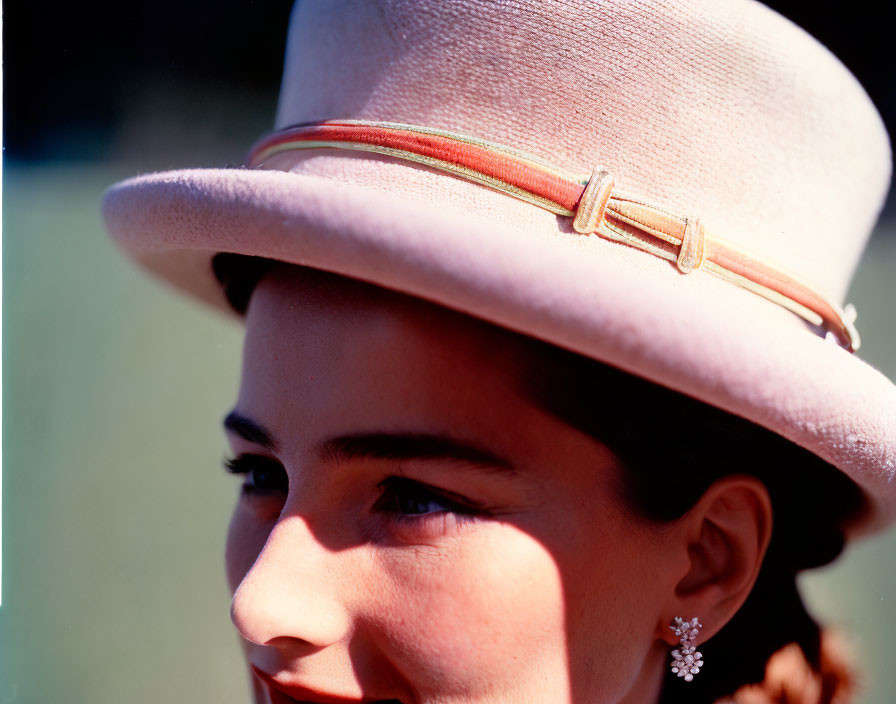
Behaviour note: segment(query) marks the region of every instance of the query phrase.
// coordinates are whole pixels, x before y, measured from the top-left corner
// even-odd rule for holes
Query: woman
[[[833,560],[847,539],[887,524],[894,510],[896,391],[888,380],[852,355],[859,343],[851,311],[838,305],[887,187],[888,143],[878,116],[853,77],[814,40],[761,5],[743,0],[661,4],[615,0],[602,3],[299,3],[293,13],[277,128],[253,147],[247,168],[153,174],[114,186],[103,206],[110,233],[139,263],[197,297],[246,317],[244,363],[239,398],[224,423],[235,454],[226,467],[244,479],[226,545],[233,614],[259,702],[848,702],[852,685],[831,641],[804,610],[793,581],[798,570]]]

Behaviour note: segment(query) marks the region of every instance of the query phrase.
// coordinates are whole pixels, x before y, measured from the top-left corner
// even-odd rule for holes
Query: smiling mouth
[[[290,685],[285,685],[277,682],[269,675],[254,666],[250,666],[253,672],[263,684],[268,694],[271,704],[403,704],[399,699],[393,699],[350,698],[318,692],[305,687]]]

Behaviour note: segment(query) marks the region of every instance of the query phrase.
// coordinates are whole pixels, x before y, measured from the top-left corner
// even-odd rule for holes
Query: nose
[[[335,566],[341,557],[320,544],[301,516],[290,516],[279,521],[269,535],[263,549],[235,592],[231,606],[231,619],[240,634],[247,640],[263,646],[280,637],[300,640],[317,648],[323,648],[346,639],[351,624],[348,613],[340,602],[336,592]]]

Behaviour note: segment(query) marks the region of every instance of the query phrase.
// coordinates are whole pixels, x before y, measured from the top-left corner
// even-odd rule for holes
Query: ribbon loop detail
[[[614,184],[614,180],[609,172],[595,168],[581,197],[572,226],[578,233],[589,234],[597,231],[603,219]]]
[[[475,137],[418,125],[364,120],[326,120],[299,124],[264,136],[252,147],[246,165],[251,168],[262,167],[266,159],[290,149],[338,148],[378,153],[424,165],[482,185],[550,211],[559,216],[572,218],[572,229],[583,234],[596,233],[605,239],[620,242],[675,263],[682,274],[692,274],[699,270],[746,289],[795,313],[815,326],[821,326],[851,353],[858,349],[860,340],[854,325],[854,309],[843,310],[816,289],[778,267],[705,230],[699,218],[683,218],[661,207],[613,192],[615,179],[606,171],[596,168],[589,178],[567,172],[531,154]]]
[[[682,273],[688,274],[697,271],[702,265],[705,259],[705,231],[699,219],[695,218],[685,218],[685,227],[677,262],[677,266]]]

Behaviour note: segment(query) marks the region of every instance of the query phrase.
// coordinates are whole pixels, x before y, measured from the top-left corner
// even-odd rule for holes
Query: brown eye
[[[288,493],[288,477],[284,468],[280,463],[268,457],[258,455],[244,454],[224,462],[224,469],[228,472],[234,474],[245,475],[243,486],[244,493]]]

